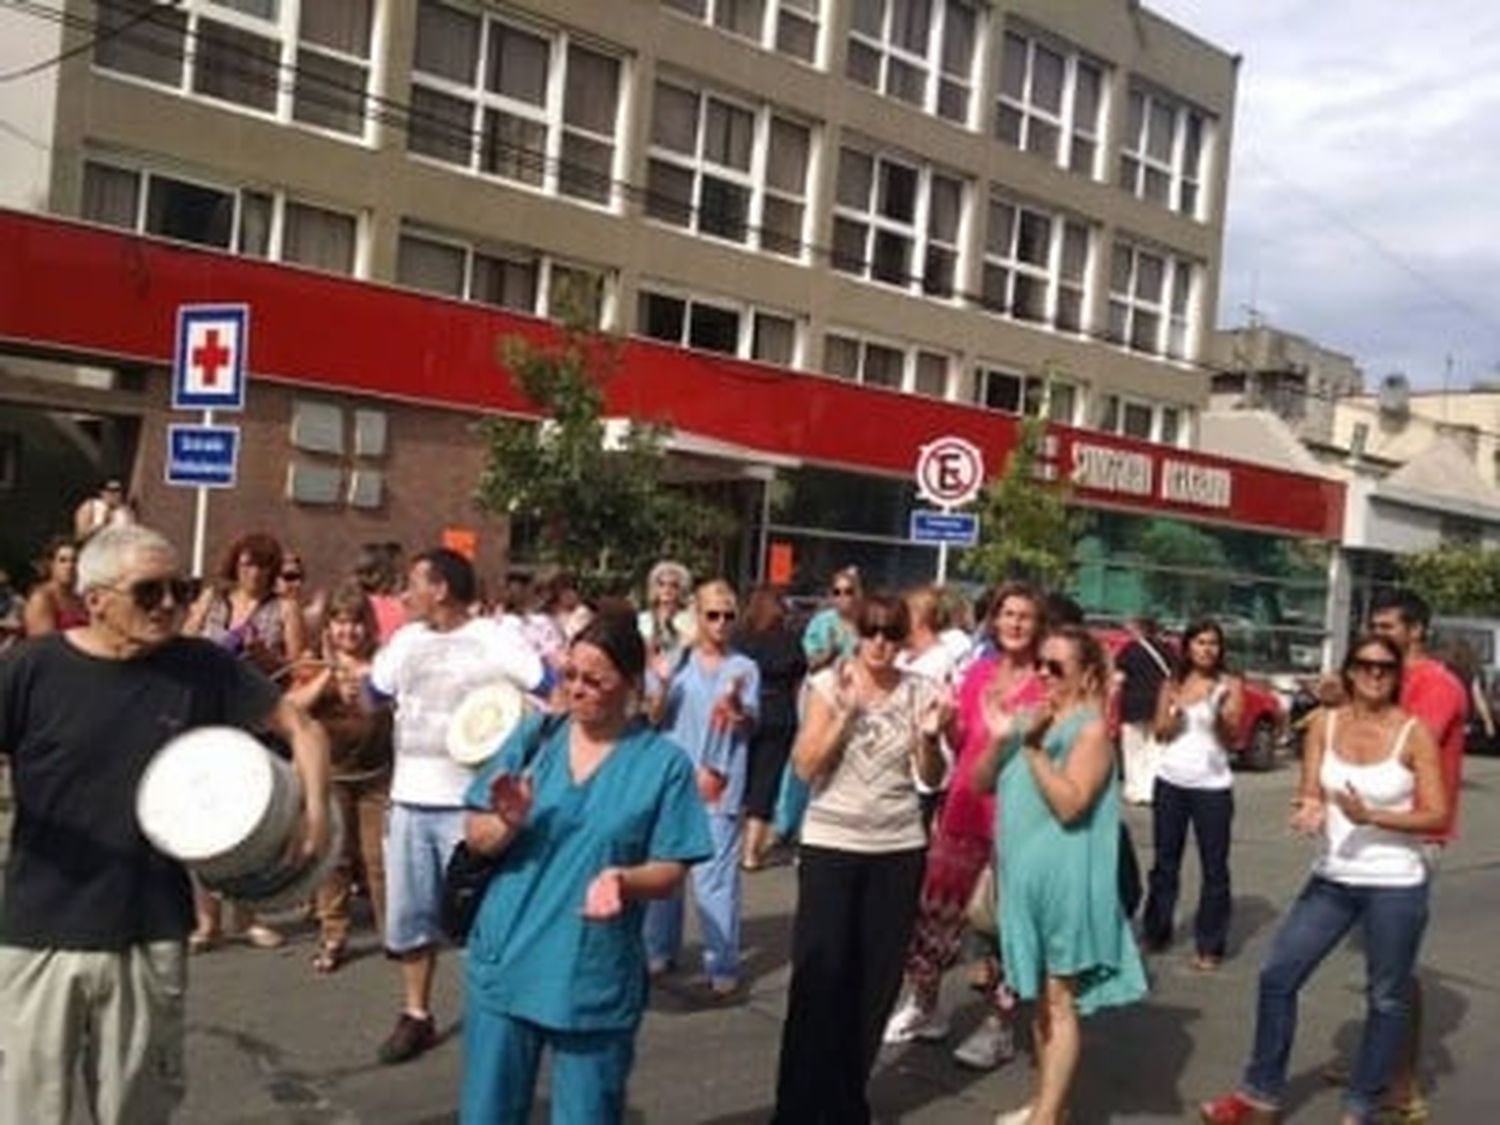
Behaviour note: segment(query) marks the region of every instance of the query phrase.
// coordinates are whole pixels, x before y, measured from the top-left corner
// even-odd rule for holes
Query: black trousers
[[[1158,778],[1155,783],[1152,806],[1155,856],[1143,918],[1144,938],[1149,945],[1164,946],[1171,940],[1174,914],[1179,891],[1179,875],[1189,825],[1196,839],[1201,871],[1201,890],[1195,922],[1196,951],[1203,956],[1224,957],[1231,914],[1231,883],[1228,863],[1234,804],[1232,790],[1205,790],[1180,787]]]
[[[796,733],[796,726],[757,727],[750,737],[747,756],[747,775],[743,808],[747,815],[766,821],[773,821],[783,771],[787,763]]]
[[[900,989],[905,955],[915,918],[925,859],[925,848],[875,855],[804,846],[800,849],[798,902],[794,925],[788,1010],[783,1028],[777,1086],[776,1125],[863,1125],[871,1120],[865,1089],[881,1044],[884,1027]]]

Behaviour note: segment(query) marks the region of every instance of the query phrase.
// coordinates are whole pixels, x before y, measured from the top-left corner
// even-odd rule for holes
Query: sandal
[[[326,941],[322,943],[312,959],[312,964],[315,972],[324,975],[336,972],[341,966],[344,960],[346,948],[343,942]]]

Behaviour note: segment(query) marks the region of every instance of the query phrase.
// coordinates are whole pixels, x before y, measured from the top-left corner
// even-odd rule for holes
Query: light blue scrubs
[[[802,647],[810,667],[826,663],[829,652],[837,651],[837,660],[853,656],[858,639],[853,628],[844,621],[835,608],[825,608],[813,616],[803,632]],[[797,837],[810,799],[810,788],[796,775],[790,758],[783,771],[774,818],[774,830],[783,841]]]
[[[553,1050],[552,1102],[553,1122],[612,1122],[624,1119],[625,1084],[633,1056],[633,1038],[646,1004],[647,979],[641,931],[644,903],[627,902],[621,915],[609,921],[586,921],[581,914],[588,886],[602,868],[665,861],[694,864],[711,854],[712,844],[688,757],[671,741],[641,724],[624,733],[587,781],[575,785],[568,764],[568,722],[560,722],[532,759],[534,800],[528,824],[505,851],[477,916],[468,944],[461,1123],[479,1125],[528,1122],[541,1048]],[[467,808],[488,811],[490,785],[499,771],[517,771],[541,718],[523,722],[468,789]]]
[[[677,669],[667,689],[663,723],[664,734],[685,748],[695,767],[708,768],[726,778],[726,788],[718,802],[707,810],[713,842],[713,856],[691,869],[691,886],[704,941],[704,966],[711,983],[722,986],[737,983],[739,970],[741,894],[740,845],[748,743],[757,715],[760,677],[757,665],[743,654],[731,653],[723,657],[712,672],[705,667],[700,653],[694,651]],[[645,937],[648,956],[653,967],[677,961],[682,945],[683,901],[680,895],[650,903],[646,910]],[[739,705],[751,720],[730,731],[713,730],[710,720],[713,706],[737,677]]]

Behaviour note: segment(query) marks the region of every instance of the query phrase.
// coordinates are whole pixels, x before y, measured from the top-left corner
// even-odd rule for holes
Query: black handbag
[[[441,927],[454,946],[465,945],[490,882],[501,865],[501,856],[485,856],[470,849],[462,839],[454,849],[445,865],[440,914]],[[522,756],[522,769],[529,767],[542,746],[562,720],[563,716],[549,715],[538,725]]]

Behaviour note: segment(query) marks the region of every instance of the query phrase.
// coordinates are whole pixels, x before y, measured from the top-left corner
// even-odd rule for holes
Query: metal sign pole
[[[204,572],[208,513],[209,489],[201,484],[196,490],[196,498],[192,553],[192,577],[202,579]],[[204,410],[202,417],[202,425],[209,426],[213,424],[213,410]]]

